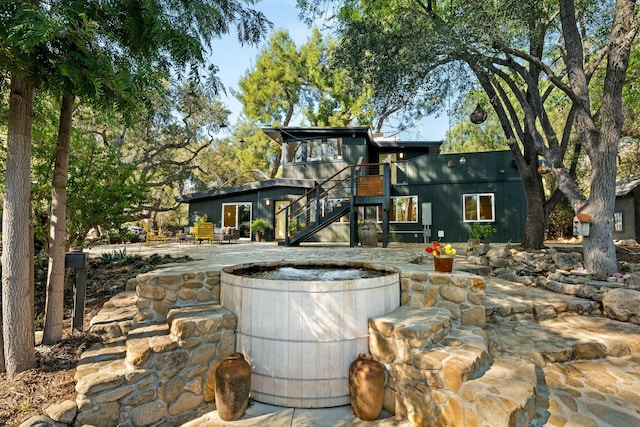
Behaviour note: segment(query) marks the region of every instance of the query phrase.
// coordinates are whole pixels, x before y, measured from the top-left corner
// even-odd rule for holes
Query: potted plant
[[[298,221],[296,220],[291,220],[288,225],[288,227],[289,235],[291,236],[297,231],[300,229],[300,225]]]
[[[470,229],[469,234],[469,242],[471,245],[481,243],[488,243],[490,237],[497,232],[496,228],[492,225],[488,223],[484,224],[476,222]]]
[[[254,233],[255,233],[255,238],[256,242],[261,242],[263,234],[268,230],[268,226],[267,221],[261,218],[258,218],[252,223],[251,228]]]
[[[451,272],[453,267],[453,255],[455,255],[456,251],[450,244],[443,244],[437,241],[435,241],[429,246],[425,250],[426,252],[431,254],[434,258],[434,267],[436,272]]]

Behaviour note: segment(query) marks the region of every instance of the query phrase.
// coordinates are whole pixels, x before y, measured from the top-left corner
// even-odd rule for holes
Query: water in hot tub
[[[246,272],[241,275],[248,277],[270,280],[289,280],[312,281],[325,281],[348,280],[377,277],[383,276],[386,272],[357,268],[336,267],[330,268],[319,268],[279,267],[274,269]]]

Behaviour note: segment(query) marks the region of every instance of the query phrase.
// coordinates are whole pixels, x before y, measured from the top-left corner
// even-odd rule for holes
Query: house
[[[628,177],[616,181],[616,193],[613,224],[613,236],[614,240],[620,240],[633,239],[637,241],[640,239],[640,177]]]
[[[469,227],[475,222],[491,223],[497,230],[492,241],[520,241],[525,219],[525,201],[522,183],[510,151],[502,151],[456,154],[440,154],[441,141],[401,141],[373,136],[368,127],[267,127],[262,130],[269,136],[283,145],[282,178],[267,180],[234,187],[222,188],[181,196],[180,200],[189,204],[190,219],[204,214],[218,226],[234,226],[240,229],[243,237],[251,237],[250,224],[256,218],[264,218],[272,227],[265,239],[282,241],[288,244],[297,244],[303,241],[350,242],[353,246],[357,240],[357,222],[375,221],[384,247],[388,242],[467,241]]]

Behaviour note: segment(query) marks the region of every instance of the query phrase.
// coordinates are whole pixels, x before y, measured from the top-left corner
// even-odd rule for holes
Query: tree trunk
[[[582,42],[575,18],[576,14],[574,2],[570,0],[562,0],[560,4],[560,14],[567,53],[567,74],[570,85],[577,99],[574,103],[577,107],[576,122],[577,133],[589,156],[592,168],[590,194],[586,205],[568,195],[576,213],[587,213],[591,218],[590,233],[583,241],[584,260],[586,269],[600,279],[606,278],[617,271],[616,253],[612,237],[612,218],[614,214],[617,149],[624,120],[622,108],[622,88],[624,84],[629,60],[631,45],[638,29],[635,12],[635,0],[617,0],[614,7],[615,15],[607,47],[607,63],[602,95],[602,103],[599,113],[599,120],[595,119],[590,110],[591,103],[588,84],[583,67]]]
[[[3,215],[2,290],[4,351],[6,370],[9,376],[31,368],[35,365],[33,314],[33,302],[34,296],[33,277],[29,277],[33,263],[30,249],[33,245],[30,235],[30,185],[31,133],[33,113],[33,103],[34,87],[27,81],[14,75],[11,79],[7,136],[7,150],[5,192]]]
[[[56,159],[52,183],[51,218],[49,241],[49,257],[43,343],[52,344],[61,340],[62,334],[64,315],[65,262],[66,228],[67,186],[73,103],[73,95],[63,94],[60,113],[56,152]]]
[[[592,166],[592,179],[588,201],[579,212],[590,214],[591,220],[589,234],[583,240],[583,248],[585,268],[599,279],[605,279],[618,271],[615,247],[613,240],[613,233],[612,224],[615,202],[615,194],[617,147],[619,133],[604,130],[600,131],[599,144],[600,149],[591,153],[590,158]],[[606,113],[601,110],[603,118]]]
[[[534,164],[519,164],[519,173],[521,177],[526,201],[526,214],[525,225],[523,233],[522,246],[527,249],[535,250],[543,247],[547,220],[545,213],[545,198],[544,189],[537,168],[537,162]]]

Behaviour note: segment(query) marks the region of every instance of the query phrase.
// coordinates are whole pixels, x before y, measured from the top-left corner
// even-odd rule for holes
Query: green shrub
[[[488,223],[484,224],[476,222],[471,227],[469,233],[469,239],[479,239],[483,240],[488,238],[497,232],[496,228],[489,224]]]
[[[268,224],[267,224],[266,220],[259,218],[252,223],[251,228],[253,232],[261,233],[262,234],[266,232],[268,228]]]

